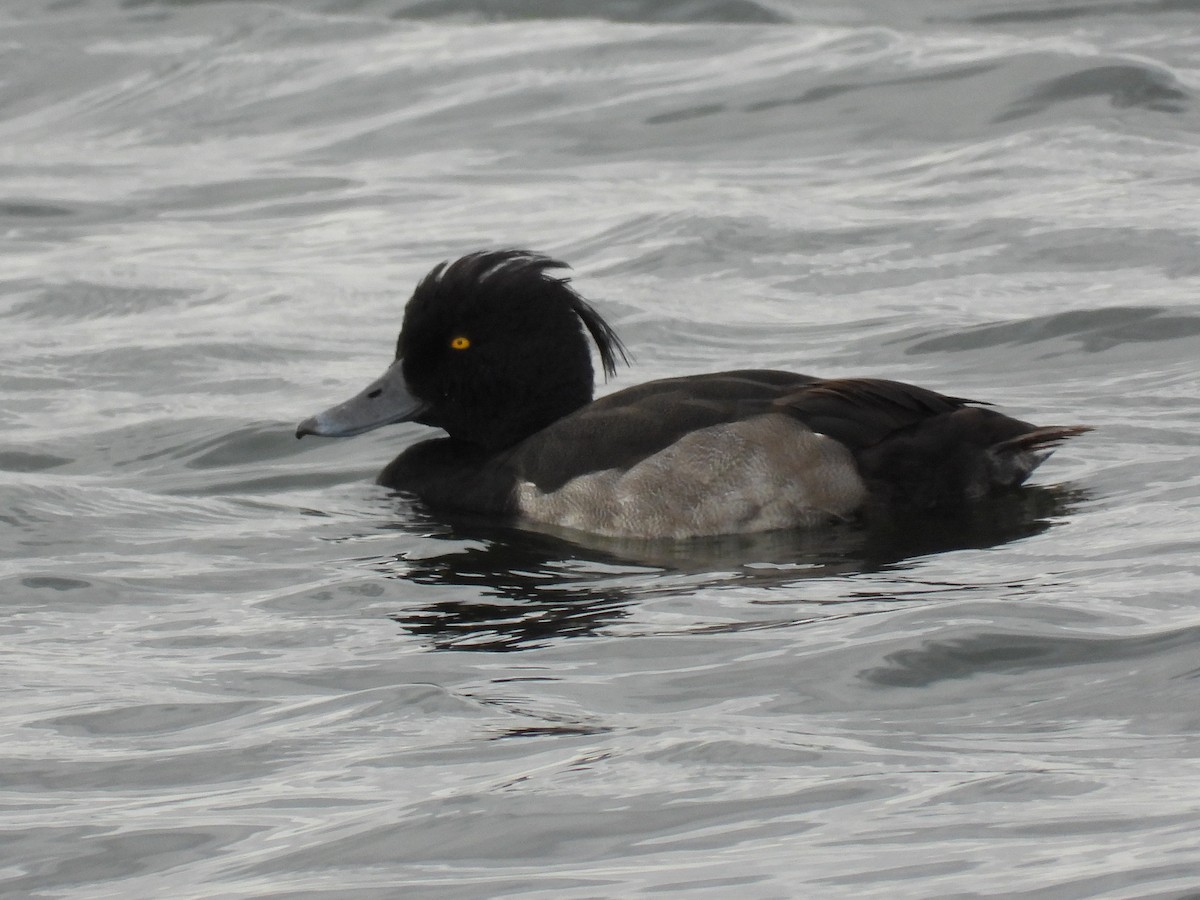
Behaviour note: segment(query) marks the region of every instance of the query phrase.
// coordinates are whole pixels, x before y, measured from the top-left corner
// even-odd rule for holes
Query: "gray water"
[[[1197,592],[1200,313],[1200,4],[1178,0],[984,0],[471,2],[467,0],[311,0],[289,3],[80,0],[7,0],[0,12],[0,584],[4,702],[0,710],[0,893],[7,897],[826,897],[1185,897],[1200,891],[1200,608]],[[406,424],[344,442],[292,439],[294,422],[356,391],[388,363],[405,298],[432,264],[482,247],[527,246],[571,261],[576,285],[620,330],[636,359],[604,392],[656,377],[741,367],[892,377],[987,401],[1034,422],[1098,426],[1056,453],[1021,496],[880,537],[850,529],[668,545],[591,542],[440,519],[371,484],[375,471],[425,429]]]

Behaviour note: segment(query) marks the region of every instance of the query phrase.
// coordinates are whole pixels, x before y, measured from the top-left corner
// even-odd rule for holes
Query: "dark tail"
[[[1036,428],[990,446],[987,451],[993,484],[1005,487],[1014,487],[1023,483],[1036,468],[1050,455],[1060,442],[1094,430],[1091,426],[1076,425],[1072,426],[1045,426]]]

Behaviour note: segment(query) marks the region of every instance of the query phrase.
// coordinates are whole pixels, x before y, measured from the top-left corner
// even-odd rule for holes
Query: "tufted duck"
[[[394,364],[358,396],[300,423],[296,435],[350,436],[396,422],[413,421],[442,429],[449,435],[411,445],[380,472],[379,484],[416,495],[432,508],[551,524],[614,537],[679,538],[817,525],[876,512],[922,511],[958,505],[1021,484],[1061,440],[1091,430],[1086,426],[1033,426],[967,400],[902,383],[874,378],[826,379],[774,370],[745,370],[671,378],[634,386],[594,401],[589,334],[607,376],[627,354],[615,331],[563,279],[548,272],[565,264],[525,250],[480,251],[434,268],[418,285],[405,310]]]

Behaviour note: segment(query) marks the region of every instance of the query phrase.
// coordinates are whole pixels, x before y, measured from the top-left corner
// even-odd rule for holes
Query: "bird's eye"
[[[449,343],[450,347],[455,350],[463,350],[468,349],[471,345],[470,339],[464,336],[460,335],[452,338]]]

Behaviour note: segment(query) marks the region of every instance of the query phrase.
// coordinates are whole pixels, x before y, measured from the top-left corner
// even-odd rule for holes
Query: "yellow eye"
[[[461,335],[452,338],[449,345],[452,349],[459,350],[465,350],[471,346],[471,341],[466,337]]]

